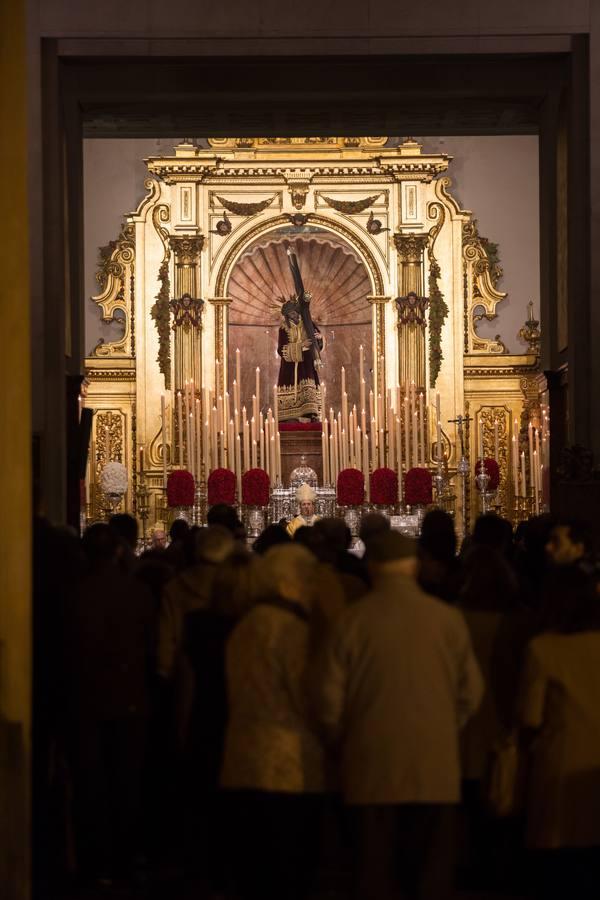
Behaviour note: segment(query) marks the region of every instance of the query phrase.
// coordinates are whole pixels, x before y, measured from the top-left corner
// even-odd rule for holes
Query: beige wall
[[[537,313],[539,306],[538,138],[530,135],[499,136],[419,137],[427,150],[444,152],[454,157],[449,169],[453,182],[453,193],[464,207],[473,211],[479,222],[481,234],[498,244],[505,275],[497,287],[510,294],[500,307],[497,321],[479,323],[479,333],[485,337],[492,337],[499,333],[510,352],[519,353],[526,349],[516,335],[526,316],[526,304],[532,298]],[[84,244],[86,297],[98,292],[95,278],[99,247],[116,238],[123,215],[134,209],[145,194],[144,180],[147,176],[144,158],[153,155],[169,154],[178,139],[88,139],[84,142],[85,237]],[[119,325],[102,323],[97,306],[87,299],[85,352],[90,352],[102,336],[107,342],[120,334]]]

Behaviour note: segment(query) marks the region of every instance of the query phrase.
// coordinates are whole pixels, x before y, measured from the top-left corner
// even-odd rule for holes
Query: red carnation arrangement
[[[489,477],[489,481],[487,487],[487,492],[492,492],[498,489],[500,478],[500,470],[498,464],[494,458],[486,457],[483,461],[485,472]],[[475,464],[475,476],[481,474],[481,460],[479,457]],[[479,491],[479,489],[476,479],[475,483]]]
[[[236,497],[236,479],[234,474],[231,470],[223,468],[216,468],[210,474],[207,483],[207,501],[209,506],[220,504],[234,505]]]
[[[350,506],[361,505],[364,500],[364,478],[363,474],[360,470],[352,468],[346,468],[339,472],[337,480],[337,501],[340,506]]]
[[[167,503],[169,507],[194,506],[195,486],[194,478],[191,473],[186,470],[175,470],[169,474],[167,482]]]
[[[422,505],[428,505],[432,503],[432,477],[431,473],[428,469],[420,467],[413,467],[406,473],[405,482],[405,501],[409,506]]]
[[[396,472],[389,468],[385,467],[380,467],[372,472],[370,476],[370,499],[373,504],[386,506],[393,505],[397,502],[398,496],[398,480]]]
[[[251,468],[242,475],[242,503],[251,506],[267,506],[269,503],[270,489],[270,480],[268,475],[264,469],[258,468]]]

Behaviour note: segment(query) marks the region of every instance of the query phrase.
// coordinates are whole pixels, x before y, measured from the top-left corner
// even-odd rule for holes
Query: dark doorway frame
[[[267,134],[463,134],[538,133],[540,142],[540,299],[543,334],[542,365],[550,373],[564,372],[550,381],[564,395],[565,420],[552,422],[553,461],[568,442],[589,445],[592,434],[589,372],[591,341],[591,325],[590,253],[588,36],[559,37],[429,38],[399,43],[397,55],[309,54],[302,55],[250,56],[242,41],[212,42],[212,57],[202,41],[196,48],[175,41],[45,40],[42,47],[43,178],[44,202],[44,361],[45,425],[42,440],[42,488],[52,517],[78,523],[78,485],[67,463],[76,442],[77,396],[66,386],[82,373],[84,305],[83,268],[83,184],[82,143],[85,136],[203,134],[222,136]],[[560,275],[567,277],[569,346],[560,347],[557,338],[557,285]],[[557,192],[560,135],[567,140],[566,201]],[[559,239],[567,242],[558,254]]]

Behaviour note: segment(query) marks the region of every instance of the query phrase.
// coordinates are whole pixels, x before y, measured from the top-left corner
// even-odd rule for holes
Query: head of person
[[[591,530],[587,523],[574,521],[556,524],[552,529],[545,548],[549,561],[555,566],[571,565],[580,561],[592,551],[592,539]]]
[[[282,309],[282,314],[284,318],[296,324],[299,322],[300,316],[300,312],[297,301],[294,299],[290,299],[283,304]]]
[[[512,540],[512,527],[509,521],[493,513],[486,513],[478,517],[476,521],[472,536],[472,544],[485,547],[503,554],[507,554],[511,548]]]
[[[254,605],[265,592],[264,579],[264,558],[251,553],[242,547],[236,546],[233,551],[216,569],[211,590],[211,607],[217,613],[230,619],[238,619]]]
[[[379,535],[391,530],[391,525],[389,519],[380,513],[374,512],[364,514],[362,518],[359,531],[359,536],[365,545],[370,541]]]
[[[315,512],[316,491],[309,485],[303,482],[298,488],[296,492],[296,496],[299,506],[300,515],[305,518],[309,518],[313,516]]]
[[[293,542],[288,545],[281,545],[273,547],[263,556],[264,564],[264,582],[267,595],[279,598],[283,600],[298,603],[308,608],[312,606],[314,595],[317,569],[318,563],[315,556],[305,547]]]
[[[109,566],[117,562],[121,541],[116,532],[106,523],[93,523],[84,533],[82,539],[82,548],[85,559],[89,567],[95,570]]]
[[[116,534],[126,547],[133,551],[137,549],[138,533],[138,522],[134,517],[126,513],[120,513],[112,516],[109,521],[109,528]]]
[[[426,556],[435,561],[450,566],[456,557],[456,537],[453,519],[446,511],[439,509],[434,509],[427,512],[423,520],[421,532],[418,543],[420,557]]]
[[[350,530],[345,521],[340,518],[327,517],[317,521],[313,529],[316,533],[323,538],[323,542],[333,558],[347,551],[352,542],[352,535]]]
[[[600,596],[597,589],[597,580],[580,566],[564,564],[557,567],[546,581],[542,601],[539,630],[543,632],[555,632],[565,634],[571,634],[584,631],[600,630]]]
[[[417,546],[416,541],[391,529],[374,537],[366,545],[367,549],[366,556],[370,575],[374,582],[390,576],[408,576],[415,577],[417,573]]]
[[[185,540],[190,530],[190,527],[185,519],[180,518],[176,518],[171,525],[169,531],[169,535],[171,543],[181,542]]]
[[[167,545],[167,534],[165,530],[162,526],[162,524],[157,524],[152,531],[151,536],[151,548],[154,550],[164,550]]]
[[[222,563],[233,553],[235,546],[233,535],[227,528],[219,525],[211,525],[205,528],[198,529],[194,536],[193,555],[194,563],[199,564],[218,565]]]
[[[207,523],[209,526],[216,525],[222,526],[228,530],[236,540],[244,541],[246,536],[245,528],[234,507],[224,503],[220,503],[210,507],[207,514]]]
[[[292,540],[285,527],[278,523],[273,523],[264,530],[255,541],[252,548],[253,552],[261,556],[265,554],[271,547],[282,544],[289,544]]]

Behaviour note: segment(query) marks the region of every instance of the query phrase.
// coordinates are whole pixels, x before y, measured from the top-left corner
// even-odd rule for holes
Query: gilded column
[[[170,309],[173,317],[172,324],[174,335],[174,391],[182,391],[187,381],[194,384],[194,393],[199,392],[202,384],[202,311],[204,304],[198,297],[200,254],[205,239],[201,236],[170,236],[169,241],[175,260],[175,273],[174,298],[170,303]]]
[[[427,234],[394,234],[394,241],[398,254],[400,295],[396,300],[398,312],[399,360],[399,378],[401,385],[407,386],[414,382],[417,389],[424,390],[426,385],[426,346],[425,333],[427,321],[426,312],[429,302],[428,298],[423,296],[423,258],[428,239]]]

